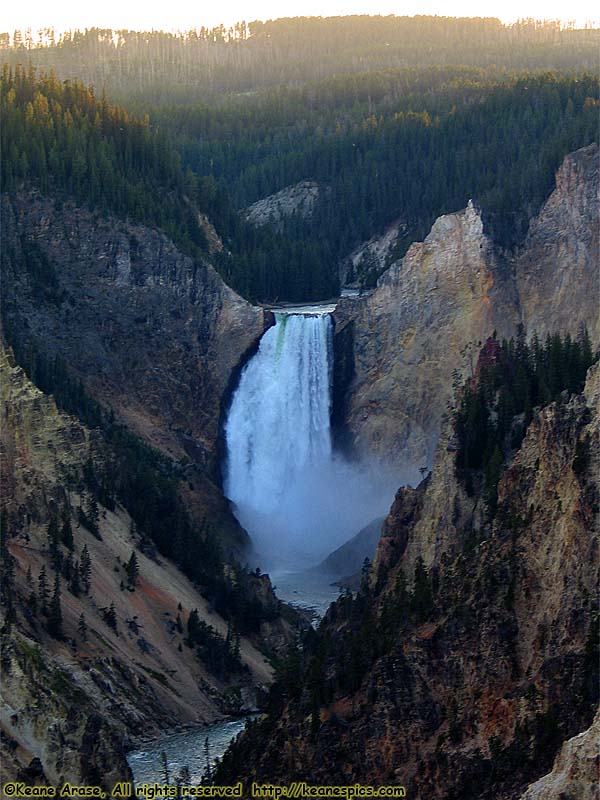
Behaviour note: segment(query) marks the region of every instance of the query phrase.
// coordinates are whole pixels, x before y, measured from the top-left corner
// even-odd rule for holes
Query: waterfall
[[[267,514],[279,507],[288,488],[305,470],[317,467],[331,457],[330,411],[331,401],[330,383],[331,341],[331,317],[326,314],[312,316],[276,314],[276,324],[265,333],[256,354],[243,371],[238,389],[234,396],[226,426],[227,460],[226,494],[239,507],[251,506],[256,511]]]
[[[257,352],[243,370],[225,423],[226,457],[223,486],[238,519],[251,536],[263,567],[288,566],[301,567],[318,561],[374,519],[388,510],[398,479],[386,480],[380,472],[350,463],[333,453],[330,425],[332,361],[332,320],[329,314],[276,313],[276,324],[263,335]]]

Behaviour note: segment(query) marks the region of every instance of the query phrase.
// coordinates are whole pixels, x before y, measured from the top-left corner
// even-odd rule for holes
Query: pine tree
[[[411,607],[417,621],[421,622],[426,620],[432,612],[434,605],[431,584],[427,571],[424,565],[423,559],[419,556],[416,563],[414,586],[411,598]]]
[[[2,565],[0,572],[0,601],[6,610],[4,631],[9,632],[12,622],[16,621],[16,610],[14,604],[14,575],[16,562],[8,548],[8,538],[9,538],[7,514],[3,511],[0,517],[0,562]]]
[[[503,457],[501,449],[497,443],[493,450],[491,457],[487,463],[485,469],[485,496],[486,502],[491,513],[495,513],[497,502],[497,489],[502,470],[503,461]]]
[[[197,609],[193,609],[189,615],[187,624],[188,644],[193,647],[198,638],[198,634],[200,626],[199,614]]]
[[[89,594],[91,584],[92,564],[87,545],[84,545],[82,549],[79,568],[80,570],[81,583],[85,594]]]
[[[61,569],[62,563],[62,554],[60,550],[60,532],[57,515],[53,513],[47,531],[47,539],[54,571],[58,573]]]
[[[81,589],[80,566],[79,562],[75,562],[72,570],[70,584],[70,592],[76,597],[80,595]]]
[[[126,565],[126,571],[128,579],[128,585],[133,588],[135,587],[139,574],[139,569],[138,560],[135,551],[132,551],[130,558]]]
[[[71,581],[73,572],[73,560],[72,555],[70,551],[66,559],[63,559],[62,574],[66,581],[69,582]]]
[[[86,515],[91,525],[90,530],[96,538],[100,538],[99,529],[99,517],[100,519],[98,502],[95,496],[92,494],[90,498],[86,512]]]
[[[116,632],[117,630],[117,617],[114,604],[114,600],[108,609],[104,609],[103,615],[105,623]]]
[[[241,663],[241,637],[240,633],[236,631],[234,638],[233,646],[232,651],[232,655],[235,663],[237,664]]]
[[[181,767],[177,780],[178,788],[182,786],[186,787],[191,785],[191,773],[189,767],[185,765]],[[181,796],[180,790],[177,796]]]
[[[579,336],[581,351],[581,367],[582,371],[581,376],[581,384],[585,382],[587,371],[594,362],[594,356],[590,336],[586,326],[584,326]]]
[[[38,597],[41,607],[42,613],[47,614],[47,606],[49,595],[47,581],[46,566],[43,564],[38,579]]]
[[[38,598],[34,588],[31,566],[28,566],[26,577],[26,584],[30,589],[30,593],[28,599],[28,603],[31,611],[34,616],[37,614],[37,608]]]
[[[69,551],[73,551],[74,547],[73,531],[72,530],[70,509],[65,502],[62,513],[62,525],[60,535],[62,543],[66,546]]]
[[[53,637],[58,639],[62,638],[62,614],[60,598],[61,593],[60,586],[60,578],[58,573],[56,573],[53,595],[50,602],[48,613],[47,630]]]
[[[87,626],[84,613],[82,612],[79,617],[78,626],[78,632],[83,642],[87,641]]]
[[[212,779],[212,771],[210,755],[210,746],[208,737],[206,737],[204,743],[205,769],[204,777],[209,781]]]
[[[168,766],[168,761],[167,756],[165,751],[162,751],[160,757],[160,761],[163,774],[163,780],[165,785],[168,785],[170,782],[170,774]]]

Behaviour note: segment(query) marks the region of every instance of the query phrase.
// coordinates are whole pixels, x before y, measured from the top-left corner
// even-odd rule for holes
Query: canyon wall
[[[380,278],[375,290],[363,297],[342,299],[336,308],[336,360],[334,422],[345,431],[351,447],[360,454],[371,453],[394,464],[431,465],[444,410],[453,399],[453,376],[463,379],[471,375],[478,345],[496,330],[499,337],[513,335],[521,321],[530,335],[561,331],[576,335],[585,323],[595,345],[600,344],[598,238],[599,201],[598,186],[599,146],[591,145],[567,156],[556,176],[556,187],[531,225],[527,240],[515,257],[497,253],[485,232],[480,213],[471,202],[465,210],[438,218],[424,242],[412,244],[403,259],[390,267]]]
[[[198,263],[181,253],[163,233],[143,226],[131,224],[29,192],[2,199],[2,264],[4,324],[12,341],[30,342],[45,359],[61,358],[71,373],[81,379],[88,394],[137,435],[179,463],[186,472],[185,488],[189,504],[199,518],[208,517],[220,524],[225,542],[241,549],[246,539],[220,492],[219,435],[221,409],[229,391],[231,378],[270,323],[268,312],[249,304],[230,289],[210,265]]]
[[[531,222],[525,244],[516,259],[515,272],[524,325],[530,334],[536,331],[540,337],[559,331],[577,334],[579,325],[585,322],[594,344],[600,346],[600,161],[598,145],[594,144],[566,156],[556,176],[556,187],[539,213]]]

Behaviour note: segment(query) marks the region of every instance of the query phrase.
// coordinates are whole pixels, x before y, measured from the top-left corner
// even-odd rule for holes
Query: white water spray
[[[375,518],[388,510],[397,481],[349,463],[332,452],[330,421],[331,404],[332,322],[329,314],[278,314],[275,325],[264,334],[257,353],[245,367],[233,398],[225,429],[227,452],[225,491],[233,503],[236,515],[252,537],[263,567],[271,568],[285,565],[299,569],[317,562]]]

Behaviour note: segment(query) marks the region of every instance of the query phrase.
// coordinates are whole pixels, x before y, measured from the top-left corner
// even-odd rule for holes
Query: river
[[[165,777],[163,767],[163,752],[166,756],[170,784],[175,784],[183,768],[188,767],[190,774],[190,784],[198,784],[207,770],[206,740],[208,739],[208,756],[212,769],[216,760],[222,756],[229,744],[244,728],[249,718],[237,718],[223,721],[207,726],[200,726],[166,736],[146,744],[140,749],[129,753],[127,757],[136,785],[147,783],[165,783]]]

